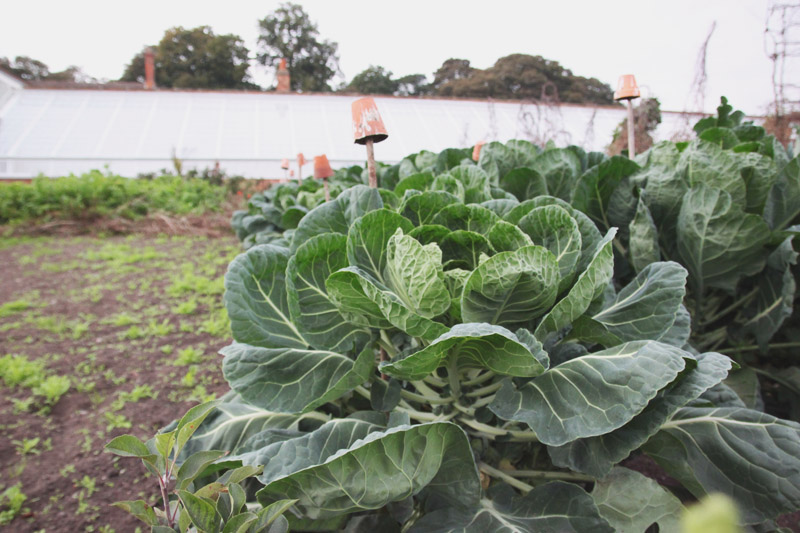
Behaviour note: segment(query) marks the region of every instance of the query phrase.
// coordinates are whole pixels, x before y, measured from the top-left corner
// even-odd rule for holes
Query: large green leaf
[[[548,195],[547,183],[545,178],[538,172],[530,168],[521,167],[513,170],[501,178],[500,183],[503,189],[513,194],[519,201],[523,201],[543,195]]]
[[[658,165],[647,168],[645,172],[638,174],[637,178],[646,179],[646,185],[641,197],[650,211],[658,231],[661,242],[671,250],[675,248],[675,234],[679,214],[684,197],[689,188],[685,180],[679,172],[672,167],[665,167]]]
[[[459,199],[453,194],[442,191],[428,191],[424,193],[406,196],[403,200],[398,212],[411,221],[415,226],[419,226],[431,223],[438,212],[445,207],[449,205],[459,203]]]
[[[524,496],[517,496],[513,490],[494,490],[493,499],[482,499],[480,506],[467,511],[460,509],[444,509],[427,514],[414,524],[408,533],[528,533],[532,532],[551,533],[589,532],[598,533],[609,533],[614,531],[601,516],[591,497],[581,488],[576,485],[560,482],[552,482],[535,488]]]
[[[658,232],[650,212],[646,204],[640,196],[637,205],[637,209],[634,217],[629,226],[629,255],[631,264],[636,272],[640,272],[649,264],[660,260],[660,252],[658,240]]]
[[[381,366],[381,371],[399,379],[411,381],[419,380],[434,372],[438,367],[446,365],[451,360],[455,359],[458,369],[473,367],[489,369],[498,374],[525,377],[533,377],[542,373],[545,368],[529,349],[510,331],[502,327],[481,323],[456,324],[451,330],[438,338],[425,348],[406,357]]]
[[[313,431],[307,433],[287,434],[285,437],[279,434],[273,436],[268,434],[259,441],[254,440],[250,442],[247,450],[230,458],[241,461],[243,465],[263,466],[263,472],[257,477],[261,483],[267,484],[274,480],[290,475],[305,468],[323,463],[337,452],[349,448],[358,440],[362,439],[372,432],[384,430],[384,425],[375,420],[366,420],[358,418],[343,418],[329,421]]]
[[[623,342],[636,340],[659,339],[672,327],[678,315],[684,297],[687,272],[682,266],[674,262],[656,262],[647,266],[626,286],[618,294],[613,303],[592,317],[596,321],[602,324]]]
[[[475,205],[453,204],[445,207],[437,214],[433,221],[436,224],[444,226],[453,231],[460,230],[470,231],[481,234],[486,235],[499,218],[495,213],[488,209],[479,205]]]
[[[364,349],[355,361],[347,356],[330,351],[290,349],[291,348],[271,349],[233,343],[220,351],[225,356],[222,366],[223,374],[233,390],[240,394],[244,400],[253,405],[276,412],[297,413],[305,412],[337,398],[368,380],[374,365],[374,354],[370,348]]]
[[[326,233],[339,233],[346,235],[350,227],[356,219],[370,211],[382,208],[383,204],[380,194],[377,189],[373,189],[363,185],[357,185],[342,192],[334,201],[323,203],[306,214],[298,224],[292,239],[292,250],[296,249],[302,244],[314,236]]]
[[[601,240],[602,236],[596,226],[587,215],[575,209],[568,203],[561,199],[550,196],[543,196],[523,202],[514,208],[505,216],[505,220],[513,224],[518,224],[522,218],[536,208],[552,205],[556,205],[566,210],[577,223],[581,236],[581,258],[578,265],[578,272],[583,271],[591,260],[598,244]]]
[[[791,266],[796,264],[798,255],[793,248],[793,237],[789,237],[768,257],[767,268],[757,277],[758,289],[755,301],[744,311],[747,319],[744,325],[744,330],[754,335],[763,353],[767,353],[769,341],[782,325],[792,314],[796,288],[796,283]]]
[[[655,481],[635,471],[619,467],[612,470],[610,474],[596,483],[592,492],[592,496],[602,517],[606,519],[617,533],[643,533],[653,524],[657,524],[661,532],[677,532],[681,530],[680,519],[684,509],[679,499]]]
[[[740,507],[744,524],[754,524],[800,508],[800,424],[748,409],[738,408],[687,408],[680,409],[645,446],[644,451],[651,456],[673,477],[679,481],[697,497],[713,492],[722,492],[732,497]]]
[[[291,318],[287,295],[285,274],[290,255],[289,249],[269,245],[259,245],[238,256],[229,266],[225,278],[225,289],[224,302],[231,321],[231,329],[234,339],[238,342],[269,348],[306,348],[309,343],[300,333],[297,326]]]
[[[609,206],[612,195],[623,179],[636,173],[640,168],[636,163],[629,159],[621,156],[613,156],[585,172],[578,180],[572,198],[572,205],[576,208],[590,216],[601,228],[608,229],[614,224],[610,221]]]
[[[216,407],[197,429],[184,448],[181,456],[188,456],[198,451],[209,450],[220,450],[230,452],[234,452],[251,437],[267,428],[295,428],[302,416],[274,412],[259,408],[243,402],[240,396],[230,393],[225,400]]]
[[[534,333],[537,338],[543,341],[552,334],[569,325],[586,311],[591,303],[602,294],[613,274],[613,255],[612,242],[617,230],[613,227],[599,243],[590,263],[580,275],[568,294],[558,302],[548,314],[543,317]]]
[[[793,223],[800,211],[800,156],[797,156],[781,170],[776,181],[770,190],[768,194],[764,210],[764,217],[772,230],[782,229]]]
[[[352,322],[363,323],[376,328],[387,329],[393,326],[412,336],[422,338],[431,341],[447,331],[447,327],[422,316],[417,313],[390,288],[381,284],[356,267],[348,267],[333,273],[325,283],[329,294],[344,316]],[[441,306],[446,311],[450,305],[450,296],[442,281],[437,278],[444,288],[444,292],[440,294],[438,289],[434,292],[438,295],[436,301],[430,300],[423,302],[430,309],[432,305]],[[416,278],[417,284],[426,278]],[[413,268],[414,264],[409,264],[405,267]]]
[[[480,205],[492,211],[500,217],[503,218],[514,208],[519,204],[519,200],[506,198],[504,199],[494,199],[483,202]]]
[[[514,158],[511,149],[496,140],[483,145],[481,149],[478,165],[489,177],[492,183],[496,184],[499,183],[500,178],[514,168]]]
[[[529,236],[517,226],[501,219],[493,226],[489,232],[488,237],[489,242],[496,252],[513,251],[525,246],[529,246],[534,244]]]
[[[681,154],[677,169],[685,175],[690,188],[701,186],[723,190],[727,192],[736,206],[743,210],[747,206],[746,191],[746,186],[740,172],[740,162],[736,154],[728,150],[724,150],[717,145],[703,141],[693,141]]]
[[[334,233],[316,236],[299,247],[288,263],[286,270],[286,281],[288,296],[288,305],[291,318],[305,339],[316,349],[346,352],[351,351],[358,353],[372,338],[369,330],[350,323],[344,318],[326,292],[325,282],[331,273],[347,266],[346,247],[347,238],[340,234]],[[373,213],[383,213],[382,209]]]
[[[547,189],[550,195],[566,201],[570,201],[577,179],[582,173],[582,166],[579,157],[572,151],[568,149],[549,149],[538,155],[531,166],[542,175],[547,182]]]
[[[582,242],[578,224],[568,211],[557,205],[550,205],[534,209],[519,221],[518,227],[532,239],[533,244],[540,245],[551,251],[556,258],[559,266],[559,292],[569,287],[572,283],[581,254]]]
[[[461,315],[466,322],[483,322],[510,327],[518,327],[528,324],[535,318],[542,315],[554,302],[558,285],[558,264],[552,253],[541,246],[527,246],[514,252],[502,252],[488,259],[472,272],[465,285],[461,305]]]
[[[746,208],[747,212],[759,214],[763,213],[769,192],[778,178],[778,168],[774,161],[770,158],[757,153],[748,153],[740,155],[740,172],[745,182],[746,186],[747,201]]]
[[[384,278],[389,288],[414,312],[426,318],[433,318],[446,312],[449,307],[449,294],[445,285],[439,276],[442,270],[442,252],[436,244],[422,245],[413,237],[403,234],[402,229],[398,229],[392,237],[388,240]]]
[[[770,235],[769,228],[760,216],[744,213],[741,207],[735,204],[728,193],[722,190],[700,186],[692,189],[685,195],[678,219],[677,231],[679,255],[691,276],[690,281],[697,294],[702,294],[706,287],[714,287],[733,292],[739,279],[743,276],[755,274],[763,268],[765,261],[764,247]]]
[[[398,182],[394,189],[395,194],[401,197],[409,190],[416,190],[422,192],[429,190],[434,181],[434,177],[432,173],[427,172],[423,173],[418,173],[405,177]]]
[[[393,501],[400,501],[425,489],[429,500],[435,501],[441,506],[449,505],[466,508],[477,506],[480,493],[479,480],[468,439],[460,426],[447,422],[436,422],[411,426],[399,426],[383,432],[373,432],[317,464],[274,479],[256,494],[262,506],[281,499],[298,499],[296,506],[305,516],[313,519],[333,517],[342,514],[380,508]]]
[[[464,202],[468,204],[475,203],[480,203],[491,199],[491,180],[488,174],[484,170],[477,166],[473,165],[463,165],[451,169],[448,174],[461,182],[464,187],[465,197]]]
[[[357,266],[368,273],[380,282],[384,282],[384,272],[386,265],[387,246],[390,239],[400,227],[405,234],[415,228],[405,217],[385,209],[380,209],[366,214],[354,222],[347,235],[347,257],[350,266]],[[339,268],[349,265],[342,264]]]
[[[457,268],[461,268],[469,270],[473,270],[479,265],[482,253],[488,255],[492,253],[492,248],[489,241],[484,235],[472,231],[462,230],[457,230],[449,233],[438,242],[442,252],[442,259],[444,264],[448,269]]]
[[[561,446],[548,448],[549,454],[554,464],[597,477],[604,477],[613,466],[623,460],[633,451],[645,444],[676,411],[725,379],[732,366],[731,360],[726,356],[712,352],[697,355],[697,366],[687,372],[673,384],[659,392],[643,411],[623,426],[609,433],[593,437],[579,439]]]
[[[570,360],[555,367],[517,388],[507,380],[489,408],[500,418],[528,423],[542,443],[552,446],[559,446],[581,438],[605,434],[623,426],[644,409],[651,400],[684,369],[687,353],[677,348],[654,341],[634,341],[620,346]]]

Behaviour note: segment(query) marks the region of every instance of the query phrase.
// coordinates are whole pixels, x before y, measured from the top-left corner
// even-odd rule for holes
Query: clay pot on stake
[[[322,179],[325,193],[325,201],[330,202],[330,194],[328,182],[328,178],[334,175],[326,155],[322,155],[314,157],[314,175],[315,179]]]
[[[373,188],[377,188],[377,180],[373,144],[387,139],[388,135],[375,102],[372,97],[364,97],[352,102],[353,131],[355,143],[365,145],[367,150],[367,160],[369,179],[369,186]]]
[[[297,156],[298,173],[297,176],[298,184],[302,181],[303,177],[303,173],[302,169],[306,161],[304,157],[303,153],[298,153]]]
[[[281,162],[281,168],[283,169],[284,173],[283,180],[281,181],[285,182],[288,181],[289,160],[287,158],[283,158]]]
[[[618,87],[614,94],[614,101],[627,100],[628,122],[628,155],[629,159],[633,159],[635,155],[634,115],[633,113],[632,100],[640,97],[641,95],[634,75],[631,74],[621,75],[618,81]]]
[[[480,157],[480,154],[482,147],[485,143],[485,142],[481,140],[476,143],[473,149],[472,156],[473,161],[478,162]]]

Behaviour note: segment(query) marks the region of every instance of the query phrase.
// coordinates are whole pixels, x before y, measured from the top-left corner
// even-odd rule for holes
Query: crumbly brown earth
[[[193,236],[149,236],[141,234],[127,237],[40,237],[0,238],[0,359],[0,435],[0,493],[17,484],[27,498],[20,514],[4,527],[16,532],[133,532],[141,523],[110,504],[120,500],[143,499],[156,504],[157,486],[138,460],[118,458],[102,451],[104,445],[117,435],[129,433],[145,439],[198,402],[229,389],[221,376],[219,349],[229,342],[228,322],[222,306],[222,277],[228,263],[241,249],[232,234],[223,237]],[[41,363],[39,381],[45,376],[67,376],[70,390],[49,404],[34,383],[9,385],[2,379],[11,359],[18,363],[23,358]],[[0,512],[7,510],[0,497]]]

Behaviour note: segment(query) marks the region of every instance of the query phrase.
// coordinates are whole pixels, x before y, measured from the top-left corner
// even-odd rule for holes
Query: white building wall
[[[255,178],[276,178],[284,176],[279,163],[285,157],[293,161],[300,151],[310,161],[314,155],[326,154],[334,167],[364,163],[365,148],[352,142],[350,105],[355,96],[229,92],[163,91],[65,90],[28,89],[17,92],[4,108],[0,104],[0,178],[74,175],[96,168],[127,176],[173,168],[173,156],[182,160],[184,170],[213,167],[217,160],[225,172]],[[551,107],[515,102],[375,97],[390,137],[374,147],[377,160],[392,163],[423,149],[436,152],[449,147],[470,147],[478,141],[525,139],[542,144],[552,139],[557,145],[577,144],[588,150],[604,150],[618,124],[625,118],[625,109],[566,105]],[[662,113],[663,121],[656,132],[657,139],[667,139],[681,131],[689,131],[697,116],[687,119],[676,113]]]

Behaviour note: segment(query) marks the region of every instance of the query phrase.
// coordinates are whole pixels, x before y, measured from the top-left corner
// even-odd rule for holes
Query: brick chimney
[[[286,93],[290,92],[290,74],[287,68],[287,60],[283,57],[280,62],[279,67],[277,73],[277,86],[276,91],[279,93]]]
[[[154,53],[151,47],[147,47],[144,52],[145,85],[145,89],[151,90],[155,88],[155,72]]]

